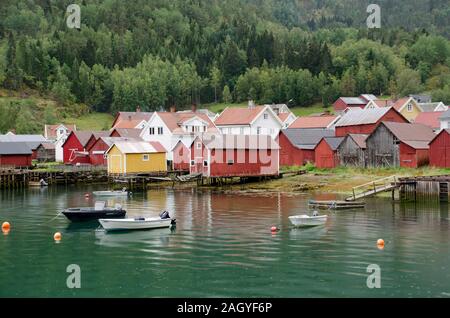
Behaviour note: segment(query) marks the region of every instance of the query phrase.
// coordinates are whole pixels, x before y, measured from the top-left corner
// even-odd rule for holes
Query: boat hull
[[[290,222],[295,226],[298,227],[311,227],[323,225],[326,223],[328,217],[326,215],[322,216],[313,217],[305,216],[293,216],[289,217]]]
[[[113,192],[111,191],[96,191],[92,193],[96,196],[128,196],[129,194],[128,192],[120,191]]]
[[[107,209],[103,210],[77,209],[67,209],[62,212],[70,221],[77,222],[83,222],[88,221],[97,220],[101,218],[124,218],[126,214],[126,210]]]
[[[174,219],[147,218],[143,219],[98,219],[103,228],[108,231],[116,231],[139,230],[144,230],[160,228],[168,228],[174,223]]]

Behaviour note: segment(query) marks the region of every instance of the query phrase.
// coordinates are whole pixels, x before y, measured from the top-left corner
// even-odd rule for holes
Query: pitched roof
[[[134,128],[143,120],[148,121],[151,117],[153,114],[153,112],[143,112],[137,111],[139,112],[118,112],[112,125],[112,128]]]
[[[171,132],[175,132],[178,130],[178,132],[184,132],[184,130],[179,130],[181,125],[187,121],[192,119],[196,117],[200,119],[208,124],[208,131],[215,130],[216,128],[214,124],[208,116],[204,113],[192,112],[193,111],[187,112],[158,112],[156,113],[166,125]]]
[[[367,103],[367,101],[359,97],[340,97],[340,99],[346,103],[348,105],[366,105]]]
[[[55,149],[55,144],[53,143],[49,143],[45,142],[47,143],[41,143],[38,147],[42,146],[43,148],[47,150],[51,150]]]
[[[400,111],[411,98],[412,100],[412,97],[404,97],[399,99],[392,104],[392,108],[393,107],[398,111]]]
[[[291,128],[282,130],[282,132],[288,139],[292,145],[300,149],[307,149],[311,150],[315,148],[315,147],[320,141],[324,137],[332,137],[336,134],[333,130],[323,129],[309,129]]]
[[[70,132],[76,130],[76,125],[72,124],[57,124],[53,125],[45,125],[44,130],[45,128],[45,134],[47,137],[48,138],[55,138],[57,135],[57,129],[61,126],[62,126],[66,127],[69,131]]]
[[[440,119],[445,119],[450,118],[450,107],[447,111],[443,112],[439,118]]]
[[[290,113],[279,113],[278,116],[280,120],[284,123],[289,117],[292,114]]]
[[[125,142],[130,141],[132,142],[137,141],[141,141],[139,140],[134,138],[122,137],[101,137],[97,140],[99,140],[103,141],[106,145],[110,147],[116,142]]]
[[[141,129],[130,128],[132,129],[124,128],[116,128],[111,131],[110,136],[116,131],[121,137],[138,138],[140,138],[140,135],[142,131]]]
[[[322,138],[330,147],[333,151],[336,150],[345,138],[346,137],[325,137],[323,138]]]
[[[24,142],[0,142],[0,155],[31,155],[32,151],[28,145]]]
[[[368,101],[372,100],[376,100],[378,98],[375,95],[371,94],[364,94],[360,95],[360,98],[362,98]]]
[[[93,134],[93,132],[91,131],[72,131],[69,135],[65,142],[63,143],[63,147],[64,145],[67,141],[71,135],[75,135],[75,136],[84,148]]]
[[[208,149],[249,149],[254,150],[275,149],[279,149],[279,145],[271,136],[267,135],[225,135],[212,135],[208,138],[203,138],[202,140],[205,145]]]
[[[226,125],[248,125],[255,120],[258,115],[267,107],[265,106],[256,106],[252,108],[244,107],[228,107],[219,115],[215,121],[215,126]]]
[[[17,134],[9,133],[4,135],[0,135],[0,141],[3,142],[46,142],[47,140],[44,136],[40,135],[35,135]]]
[[[419,113],[417,117],[415,118],[414,122],[418,124],[422,124],[430,127],[434,129],[436,129],[440,128],[440,122],[439,118],[443,115],[444,111],[440,111],[434,112],[435,111],[430,111],[428,112],[423,112]]]
[[[389,107],[393,105],[395,103],[391,100],[382,100],[376,99],[378,100],[373,100],[371,101],[379,107]]]
[[[326,128],[335,121],[338,117],[339,116],[329,115],[325,115],[323,116],[310,116],[300,117],[298,118],[289,125],[289,128]]]
[[[126,154],[138,154],[153,153],[157,153],[166,152],[166,149],[158,142],[133,141],[127,140],[129,141],[119,141],[115,142],[107,152],[114,146],[118,148],[121,153]]]
[[[393,108],[391,107],[382,107],[384,108],[364,109],[355,109],[344,114],[337,123],[336,127],[350,126],[368,124],[372,124],[376,123],[387,113]]]
[[[361,149],[365,149],[366,147],[366,139],[367,139],[369,135],[365,134],[348,134],[348,138],[352,138],[355,142]]]
[[[436,135],[430,127],[420,124],[403,123],[389,122],[382,122],[382,124],[386,126],[398,140],[416,149],[428,149],[428,144]]]
[[[419,105],[423,111],[424,112],[434,112],[435,108],[441,104],[441,102],[436,102],[434,103],[419,103]]]

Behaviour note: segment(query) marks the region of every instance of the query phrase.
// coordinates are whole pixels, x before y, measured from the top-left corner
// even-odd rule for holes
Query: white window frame
[[[257,127],[257,135],[260,135],[262,130],[262,128],[261,127]]]
[[[264,113],[263,115],[263,119],[266,120],[268,119],[268,113]]]
[[[142,159],[142,161],[149,161],[149,154],[143,154]]]
[[[158,135],[163,135],[164,133],[163,127],[158,127]]]
[[[150,127],[149,130],[149,135],[155,135],[155,128],[154,127]]]
[[[196,145],[196,149],[201,149],[202,147],[202,146],[201,142],[197,142]]]
[[[413,111],[413,107],[412,103],[409,103],[407,106],[407,110],[408,112],[412,112]]]

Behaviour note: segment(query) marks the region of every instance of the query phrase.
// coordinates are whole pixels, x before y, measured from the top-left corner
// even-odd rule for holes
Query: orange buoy
[[[2,231],[4,232],[8,231],[9,233],[11,226],[9,222],[3,222],[2,225]]]
[[[85,193],[85,197],[87,198],[91,196],[90,195],[89,193]]]
[[[279,230],[276,226],[272,226],[271,228],[271,232],[277,232]]]
[[[60,232],[56,232],[54,235],[54,240],[59,242],[61,240],[62,236]]]
[[[382,239],[378,239],[377,242],[377,246],[379,249],[383,249],[385,245],[385,241]]]

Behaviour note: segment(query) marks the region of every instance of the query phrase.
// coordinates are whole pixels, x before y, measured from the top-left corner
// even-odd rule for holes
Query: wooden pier
[[[430,201],[449,202],[449,191],[450,175],[443,175],[439,176],[425,176],[401,178],[398,179],[399,195],[400,201]]]

